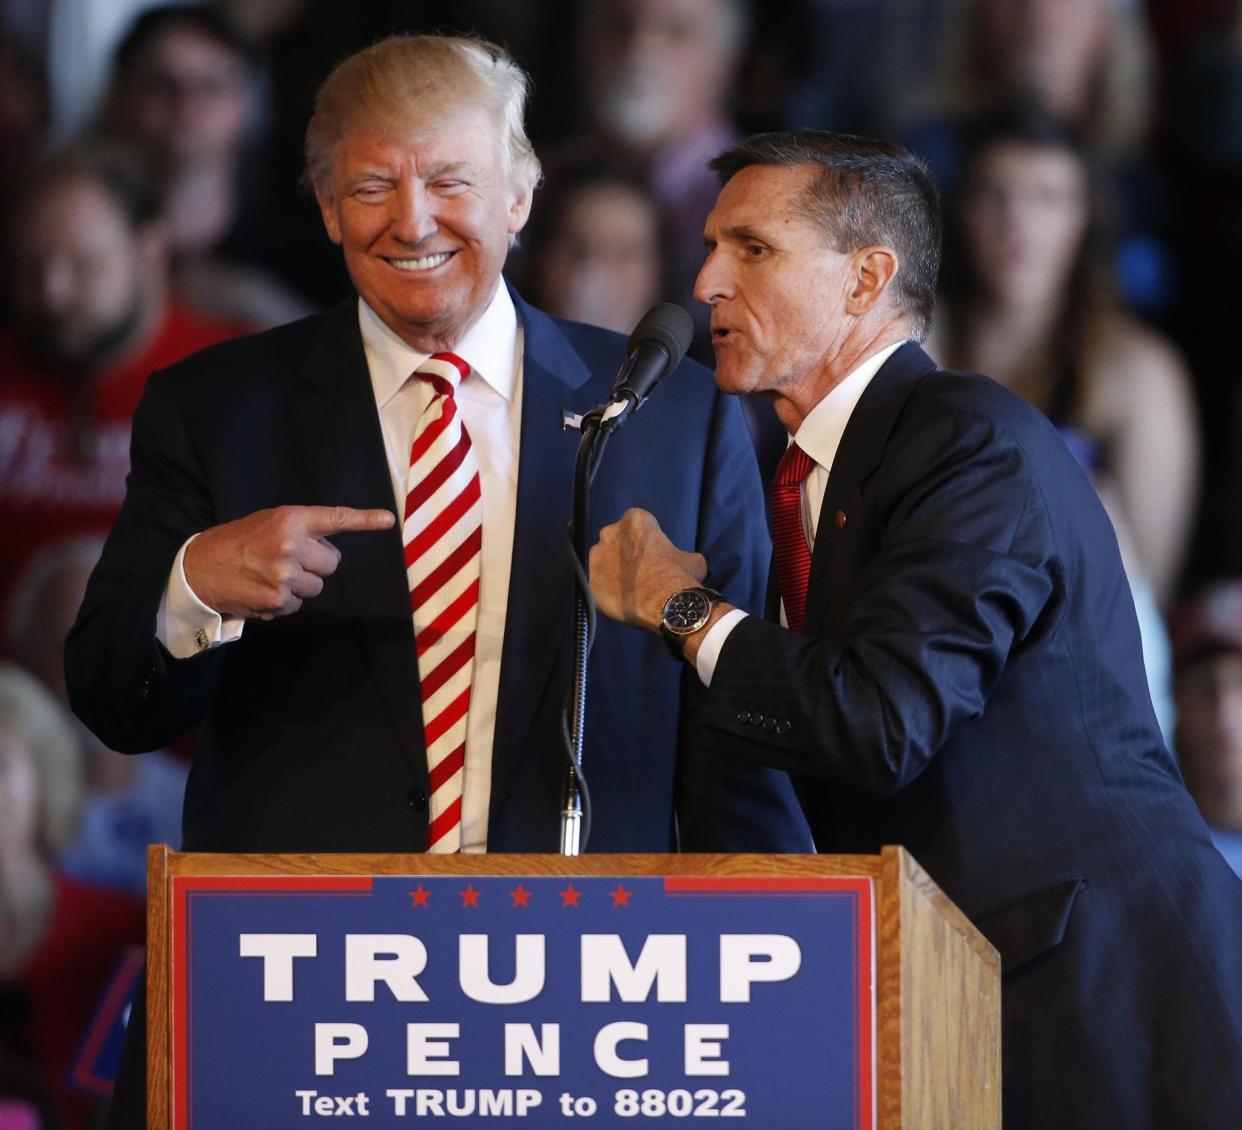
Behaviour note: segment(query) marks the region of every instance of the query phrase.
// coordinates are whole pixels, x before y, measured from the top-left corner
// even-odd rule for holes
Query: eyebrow
[[[730,239],[737,242],[748,242],[755,241],[771,245],[771,240],[756,229],[746,224],[728,225],[721,229],[721,237]],[[711,245],[717,242],[705,233],[703,238],[705,245]]]
[[[347,178],[344,183],[347,190],[368,181],[393,181],[391,172],[370,168],[360,170]]]
[[[425,181],[429,181],[445,175],[452,175],[464,172],[469,173],[473,167],[469,161],[463,160],[449,161],[436,165],[430,166],[421,177]]]
[[[391,169],[364,168],[350,176],[345,182],[348,189],[364,182],[375,180],[391,182],[397,179]],[[469,172],[472,167],[468,161],[449,161],[427,168],[421,179],[426,181],[445,175],[450,175],[465,171]]]

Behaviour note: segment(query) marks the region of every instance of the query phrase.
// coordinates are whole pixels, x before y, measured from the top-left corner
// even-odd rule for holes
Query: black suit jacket
[[[343,561],[322,592],[291,617],[247,624],[241,640],[190,659],[174,661],[154,638],[155,615],[176,550],[193,532],[283,503],[395,507],[353,300],[332,312],[211,349],[153,376],[134,420],[132,467],[124,508],[94,575],[67,647],[67,676],[73,708],[110,747],[131,753],[163,746],[190,726],[201,726],[184,809],[184,849],[215,851],[420,851],[425,847],[427,778],[417,669],[399,529],[336,537]],[[551,319],[514,297],[524,331],[523,399],[514,546],[493,754],[489,849],[556,851],[563,770],[560,711],[571,679],[573,589],[566,533],[578,432],[561,428],[564,409],[580,413],[606,399],[625,352],[623,337]],[[682,711],[681,670],[656,639],[601,621],[591,660],[585,765],[594,803],[592,850],[806,849],[810,838],[785,775],[754,766],[725,767],[676,756]],[[760,592],[767,559],[760,488],[741,415],[701,367],[686,362],[609,446],[593,492],[592,527],[615,520],[630,504],[650,508],[673,536],[716,557],[712,581],[742,603]]]
[[[723,647],[707,699],[702,740],[712,754],[782,767],[797,776],[820,851],[870,853],[889,843],[904,844],[997,947],[1004,965],[1006,1127],[1215,1127],[1233,1124],[1242,1108],[1242,888],[1215,851],[1161,738],[1150,706],[1133,606],[1111,527],[1091,487],[1048,421],[986,377],[940,372],[918,347],[906,344],[891,357],[862,396],[843,435],[820,514],[803,633],[752,616],[740,623]]]

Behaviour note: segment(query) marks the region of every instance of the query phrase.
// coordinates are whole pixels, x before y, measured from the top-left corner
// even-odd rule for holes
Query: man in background
[[[1208,825],[1214,842],[1236,873],[1242,876],[1242,582],[1232,579],[1210,583],[1178,606],[1170,622],[1175,661],[1174,694],[1177,718],[1175,747],[1186,783]]]
[[[169,299],[167,246],[155,187],[137,153],[118,145],[84,145],[49,155],[16,174],[2,214],[12,323],[0,336],[0,524],[6,532],[0,552],[0,605],[28,556],[49,541],[76,534],[106,532],[119,512],[129,463],[130,421],[149,373],[203,347],[241,332],[241,326],[206,319]]]

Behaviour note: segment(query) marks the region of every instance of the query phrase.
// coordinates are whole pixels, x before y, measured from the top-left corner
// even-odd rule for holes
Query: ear
[[[510,236],[516,236],[524,227],[529,217],[533,201],[533,194],[530,190],[512,196],[508,212],[508,218],[507,231]]]
[[[342,244],[341,228],[335,198],[330,188],[319,184],[315,184],[315,193],[327,234],[332,242],[338,245]]]
[[[861,317],[874,309],[897,275],[899,260],[891,249],[879,245],[862,248],[853,257],[849,276],[852,287],[846,299],[846,312],[852,316]]]

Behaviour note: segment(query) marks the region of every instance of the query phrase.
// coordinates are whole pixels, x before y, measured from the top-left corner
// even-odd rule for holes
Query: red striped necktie
[[[482,512],[478,464],[453,395],[471,370],[468,364],[452,353],[436,353],[420,365],[413,376],[429,384],[434,392],[419,420],[410,456],[403,534],[418,663],[430,792],[428,852],[449,853],[460,851],[462,798],[467,720],[470,699],[479,593]]]
[[[804,626],[806,601],[811,565],[811,552],[807,543],[803,527],[801,485],[815,465],[814,460],[795,444],[789,445],[778,464],[773,482],[771,502],[775,567],[788,627],[799,632]]]

